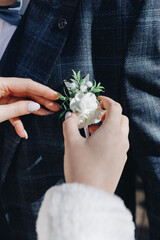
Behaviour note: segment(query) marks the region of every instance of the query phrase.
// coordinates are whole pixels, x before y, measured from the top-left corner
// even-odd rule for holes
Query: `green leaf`
[[[69,98],[68,94],[66,92],[65,86],[63,89],[64,91],[64,95],[65,93],[66,98]]]
[[[66,100],[66,97],[62,96],[64,95],[58,94],[59,99],[63,101]]]
[[[76,72],[72,69],[73,75],[76,76]]]
[[[93,89],[92,92],[96,93],[99,92],[101,92],[97,89]]]
[[[72,96],[70,97],[74,98],[76,94],[77,93],[75,89],[72,89]],[[69,101],[71,101],[70,98]]]
[[[81,75],[80,72],[81,74],[80,70],[77,74],[77,77],[80,82]]]
[[[74,83],[78,82],[74,79],[69,79]]]
[[[72,75],[75,80],[78,81],[76,72],[72,69],[73,75]]]
[[[63,111],[60,115],[59,118],[61,118],[65,115],[66,111],[67,110]]]
[[[92,90],[93,93],[104,92],[104,90],[95,88],[93,89]]]
[[[80,85],[85,84],[85,78],[84,78],[80,80]]]
[[[96,86],[96,80],[94,80],[94,84],[93,88],[97,87]]]
[[[63,102],[62,105],[65,110],[67,110],[67,106],[66,108],[65,102]]]

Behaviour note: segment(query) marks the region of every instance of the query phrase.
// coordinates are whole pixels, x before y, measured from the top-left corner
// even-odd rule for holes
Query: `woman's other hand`
[[[47,115],[52,113],[50,112],[56,112],[60,110],[60,108],[58,104],[53,101],[58,99],[57,92],[39,83],[35,82],[30,79],[18,78],[2,78],[1,76],[0,81],[0,123],[8,119],[14,127],[17,133],[20,137],[25,138],[26,136],[26,132],[22,123],[19,117],[20,116],[32,113],[38,115]],[[42,108],[41,105],[45,107],[46,109]]]

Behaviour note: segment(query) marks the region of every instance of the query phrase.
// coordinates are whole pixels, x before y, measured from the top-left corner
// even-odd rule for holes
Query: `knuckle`
[[[34,81],[29,78],[25,79],[27,80],[26,83],[26,87],[30,87],[28,86]]]
[[[126,153],[124,160],[124,163],[126,163],[128,157]]]
[[[119,142],[121,142],[123,147],[125,147],[123,148],[127,150],[125,151],[128,151],[130,147],[129,137],[128,137],[126,133],[122,132],[121,131],[120,136],[121,141]]]
[[[123,115],[122,116],[123,119],[126,123],[126,125],[129,125],[129,120],[127,116]]]
[[[129,121],[128,117],[124,116],[122,116],[122,123],[123,121],[122,125],[123,124],[121,128],[121,131],[124,136],[128,135],[129,133]]]
[[[128,138],[126,142],[125,140],[125,147],[127,153],[130,147],[130,144]]]
[[[14,111],[17,116],[23,115],[21,114],[24,113],[24,104],[23,106],[22,102],[17,102],[14,106]]]
[[[14,122],[14,127],[17,128],[18,128],[19,124],[19,122],[17,121]]]
[[[122,108],[120,104],[116,102],[115,104],[115,108],[116,107],[118,111],[122,112]]]
[[[109,100],[108,102],[103,99],[102,98],[101,102],[106,103],[107,103],[108,107],[109,106],[113,105],[114,101],[113,100]]]
[[[27,83],[30,84],[34,82],[31,78],[27,78]]]
[[[114,102],[110,103],[110,106],[111,110],[115,110],[119,112],[122,112],[122,108],[120,104],[117,102]]]
[[[29,82],[33,82],[33,81],[31,78],[27,78],[28,83]]]
[[[30,88],[30,84],[32,83],[32,80],[29,78],[26,79],[26,83],[25,87],[27,92],[29,92]]]
[[[18,101],[14,106],[14,111],[16,115],[18,115],[20,111],[20,103]]]
[[[13,120],[15,119],[11,120],[11,122],[15,129],[16,128],[19,126],[19,121],[17,120]]]

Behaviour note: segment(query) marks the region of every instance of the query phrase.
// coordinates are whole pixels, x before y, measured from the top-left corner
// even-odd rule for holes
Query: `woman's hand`
[[[27,137],[27,134],[21,121],[19,117],[20,116],[32,113],[39,115],[47,115],[52,113],[50,112],[56,112],[60,110],[60,106],[53,101],[58,99],[57,93],[48,87],[42,85],[29,79],[17,78],[2,78],[1,76],[0,81],[0,122],[2,122],[9,119],[11,123],[15,128],[18,135],[23,138]],[[40,108],[42,104],[46,109]]]
[[[101,102],[100,103],[101,107],[105,109],[103,118],[102,119],[103,123],[100,127],[90,126],[90,132],[93,133],[92,136],[87,139],[82,137],[79,132],[78,127],[78,123],[76,115],[68,113],[67,114],[69,118],[64,121],[63,128],[65,143],[64,170],[67,183],[76,182],[93,186],[102,189],[106,190],[107,192],[114,193],[118,183],[124,167],[125,163],[127,159],[127,152],[129,148],[129,143],[128,139],[129,127],[128,118],[122,114],[122,109],[120,105],[112,100],[106,97],[100,97]]]

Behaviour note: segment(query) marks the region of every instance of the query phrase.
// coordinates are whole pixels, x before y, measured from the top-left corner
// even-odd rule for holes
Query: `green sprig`
[[[105,89],[102,85],[101,87],[101,83],[98,83],[98,85],[94,79],[94,85],[92,89],[93,94],[94,93],[98,93],[106,91],[105,90]]]

